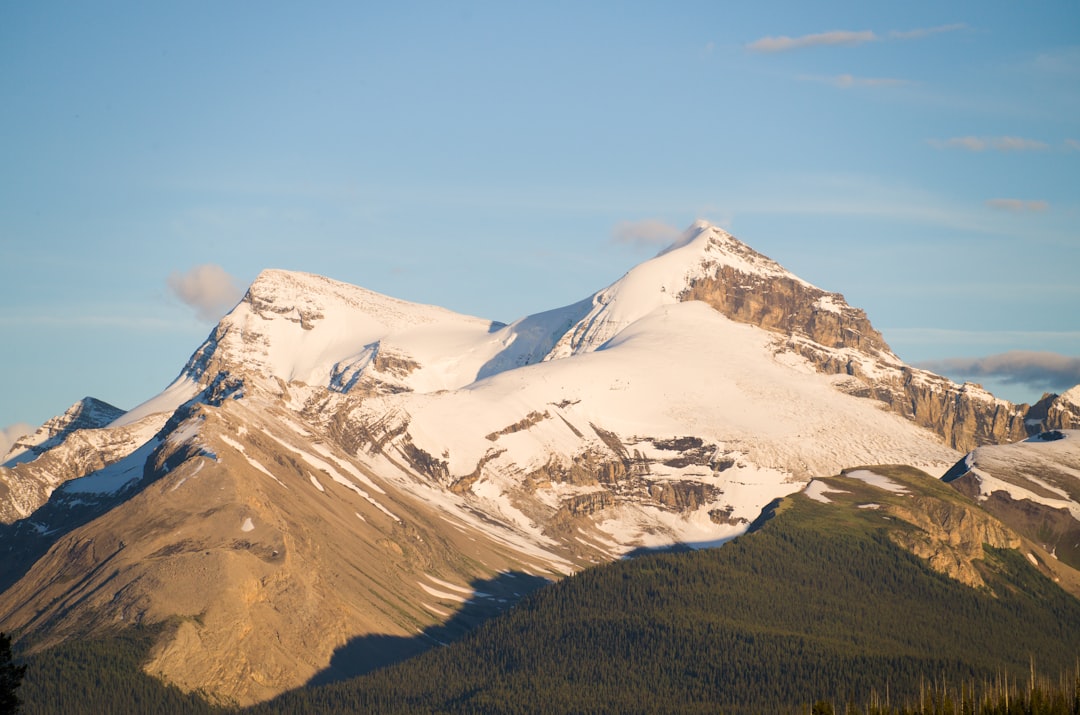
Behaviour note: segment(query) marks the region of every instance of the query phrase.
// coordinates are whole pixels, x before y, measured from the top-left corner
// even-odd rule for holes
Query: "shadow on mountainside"
[[[0,595],[20,580],[48,550],[68,534],[98,518],[113,508],[136,495],[162,476],[166,471],[154,471],[147,460],[141,476],[113,492],[103,493],[68,493],[62,486],[53,491],[48,500],[28,516],[9,524],[0,524]]]
[[[445,645],[459,639],[485,622],[501,613],[531,592],[550,583],[549,579],[520,572],[504,572],[491,579],[480,579],[469,583],[475,593],[445,623],[429,627],[413,637],[395,636],[380,634],[355,637],[336,650],[328,667],[313,676],[304,687],[323,685],[350,679],[405,660],[437,646]]]
[[[479,369],[475,379],[480,380],[508,370],[539,362],[551,351],[566,332],[587,315],[592,308],[592,296],[572,305],[528,316],[509,326],[493,323],[489,332],[496,332],[508,326],[513,337],[505,341],[505,348],[492,357]]]
[[[75,508],[59,506],[51,499],[28,516],[10,524],[0,524],[0,593],[4,592],[20,580],[51,547],[69,533],[102,515],[119,500],[114,499],[95,501],[95,503],[79,505]]]

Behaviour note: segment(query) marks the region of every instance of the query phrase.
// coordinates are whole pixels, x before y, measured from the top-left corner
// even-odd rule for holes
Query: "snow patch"
[[[162,392],[125,413],[107,426],[111,428],[131,425],[150,415],[162,413],[172,414],[179,407],[193,398],[204,389],[185,374],[176,380]]]
[[[113,493],[142,477],[146,463],[156,447],[155,440],[147,442],[126,457],[97,471],[83,477],[65,482],[60,488],[68,493],[91,493],[100,494]]]
[[[833,493],[840,494],[845,494],[850,492],[832,487],[822,480],[813,479],[802,492],[810,499],[823,503],[832,503],[832,500],[828,498],[827,494]]]
[[[425,577],[437,585],[455,591],[466,594],[473,594],[473,589],[456,585],[452,583],[442,580],[430,574],[425,574]]]
[[[907,488],[887,477],[868,470],[856,470],[844,473],[844,476],[862,481],[878,488],[898,494],[909,494]]]
[[[244,445],[226,435],[222,434],[218,435],[219,439],[240,453],[252,467],[270,477],[283,486],[287,486],[276,476],[269,470],[256,460],[246,453]]]
[[[459,594],[451,593],[437,590],[421,582],[417,584],[430,595],[440,599],[462,603],[468,602],[468,598]]]

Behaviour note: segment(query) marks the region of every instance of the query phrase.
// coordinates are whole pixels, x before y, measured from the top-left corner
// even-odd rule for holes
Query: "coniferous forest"
[[[889,539],[884,520],[854,511],[847,520],[809,499],[790,500],[764,526],[718,549],[647,555],[587,570],[537,591],[457,642],[352,680],[290,692],[246,711],[252,713],[666,713],[835,712],[894,713],[1080,713],[1077,658],[1080,653],[1080,602],[1033,569],[1017,551],[988,549],[981,568],[989,586],[974,589],[935,572]],[[69,644],[30,657],[22,693],[25,713],[80,712],[224,712],[139,672],[137,665],[154,633],[131,631],[109,640]]]

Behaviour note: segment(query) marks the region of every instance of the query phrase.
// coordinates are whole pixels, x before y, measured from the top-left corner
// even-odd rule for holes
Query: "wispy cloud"
[[[1036,70],[1048,74],[1071,77],[1080,76],[1080,46],[1074,46],[1062,48],[1041,53],[1035,58],[1033,65]]]
[[[917,366],[935,372],[964,379],[994,378],[1008,384],[1019,384],[1040,390],[1062,392],[1080,383],[1080,358],[1067,356],[1052,352],[1022,351],[1018,350],[983,357],[971,358],[948,358],[917,363]]]
[[[824,76],[802,75],[798,77],[798,80],[825,83],[842,89],[861,88],[881,88],[907,86],[914,85],[913,81],[895,78],[880,78],[858,77],[848,74],[843,74],[835,76]]]
[[[652,219],[637,221],[621,221],[613,227],[611,237],[614,243],[631,245],[635,247],[665,245],[674,241],[682,234],[681,230],[661,221]]]
[[[1066,150],[1071,151],[1080,151],[1080,140],[1072,139],[1070,138],[1065,140],[1064,145],[1065,143]]]
[[[234,306],[242,296],[243,292],[233,277],[217,264],[204,264],[194,267],[185,273],[173,272],[167,279],[168,288],[184,303],[196,309],[198,317],[203,320],[216,320],[226,311]]]
[[[1034,139],[1010,136],[985,137],[966,136],[949,138],[945,140],[935,139],[927,140],[930,146],[940,149],[960,149],[975,152],[981,152],[992,150],[1004,152],[1023,151],[1041,151],[1050,148],[1046,143]]]
[[[768,36],[747,44],[747,49],[756,52],[773,53],[818,46],[852,46],[874,41],[880,38],[872,31],[867,30],[861,31],[834,30],[826,32],[795,37],[781,36]]]
[[[27,423],[17,423],[1,428],[0,429],[0,459],[2,459],[17,440],[22,437],[33,433],[36,429]]]
[[[987,206],[994,209],[1020,213],[1025,212],[1043,212],[1049,209],[1049,203],[1044,200],[1026,200],[1011,198],[994,198],[986,201]]]
[[[921,39],[928,36],[967,29],[968,26],[964,23],[953,23],[927,28],[919,28],[911,30],[901,31],[890,31],[887,35],[891,38],[901,40]]]
[[[912,40],[943,33],[966,29],[968,25],[961,23],[955,23],[933,27],[908,30],[896,30],[888,32],[885,36],[881,36],[870,30],[853,31],[847,30],[836,30],[794,37],[784,36],[767,36],[745,45],[749,51],[764,53],[776,53],[813,47],[830,46],[854,46],[886,39],[899,40]]]

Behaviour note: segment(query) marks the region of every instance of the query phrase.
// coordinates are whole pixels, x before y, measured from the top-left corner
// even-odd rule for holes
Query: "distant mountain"
[[[162,628],[146,665],[147,672],[220,701],[254,703],[306,682],[340,678],[408,654],[365,644],[451,640],[540,584],[644,549],[715,546],[743,533],[769,503],[854,464],[909,464],[942,473],[974,446],[1019,440],[1037,428],[1032,411],[902,363],[859,309],[797,277],[714,226],[699,221],[673,246],[583,301],[504,324],[410,303],[315,275],[266,270],[187,362],[173,385],[127,413],[90,423],[0,469],[11,497],[0,503],[0,549],[11,555],[0,564],[0,630],[15,631],[21,644],[36,649],[133,625]],[[1040,408],[1048,416],[1066,403],[1050,397]]]
[[[1019,532],[1041,545],[1052,558],[1080,570],[1080,430],[1049,430],[1018,443],[981,447],[969,453],[944,475],[943,479],[963,493],[976,500],[987,510]]]
[[[124,414],[123,410],[91,397],[86,397],[76,403],[61,415],[50,419],[33,433],[17,439],[3,459],[0,468],[0,522],[8,523],[29,515],[46,501],[53,490],[64,481],[89,473],[128,453],[136,446],[117,433],[104,433],[99,431]],[[47,458],[36,461],[48,452]]]

